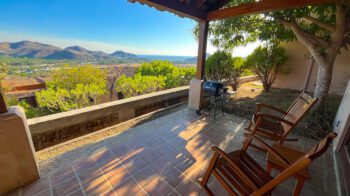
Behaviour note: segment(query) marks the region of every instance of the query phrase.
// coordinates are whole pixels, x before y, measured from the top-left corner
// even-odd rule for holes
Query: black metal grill
[[[204,82],[203,88],[204,94],[204,96],[214,96],[216,97],[221,95],[219,94],[222,94],[224,90],[224,85],[222,83],[215,81],[209,81],[211,80]]]
[[[212,81],[208,80],[209,81],[205,81],[203,85],[203,99],[206,99],[208,104],[207,107],[201,109],[203,109],[207,108],[209,110],[213,109],[214,111],[214,119],[216,118],[217,114],[217,107],[220,106],[221,105],[221,112],[223,116],[224,114],[223,110],[224,106],[224,94],[227,90],[222,83],[216,81]],[[198,110],[197,113],[200,114],[201,114],[201,110]],[[218,103],[222,103],[219,105],[218,104]]]

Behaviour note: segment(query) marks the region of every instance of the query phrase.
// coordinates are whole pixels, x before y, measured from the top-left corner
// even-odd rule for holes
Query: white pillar
[[[17,188],[25,185],[39,178],[39,172],[37,164],[35,152],[31,136],[24,112],[21,107],[11,107],[8,112],[0,114],[0,195],[13,190]]]

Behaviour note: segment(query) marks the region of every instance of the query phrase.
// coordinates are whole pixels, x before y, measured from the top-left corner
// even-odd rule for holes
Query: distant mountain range
[[[22,41],[18,42],[0,42],[0,55],[4,55],[14,57],[22,57],[43,59],[64,60],[92,61],[97,62],[112,60],[127,60],[130,62],[136,62],[154,60],[166,60],[175,62],[180,63],[196,63],[197,58],[188,56],[172,56],[150,55],[138,55],[121,51],[117,51],[110,54],[100,51],[91,51],[79,46],[73,46],[67,47],[63,49],[55,46],[38,42],[26,41]],[[207,53],[207,58],[209,55]]]
[[[7,42],[0,42],[0,54],[15,57],[39,58],[46,59],[53,59],[60,60],[65,59],[69,60],[92,61],[99,61],[105,59],[115,58],[120,59],[136,59],[134,60],[140,59],[136,55],[129,53],[121,51],[117,51],[111,54],[106,53],[101,51],[91,51],[79,46],[71,46],[63,49],[55,46],[38,42],[26,41],[22,41],[13,43]]]

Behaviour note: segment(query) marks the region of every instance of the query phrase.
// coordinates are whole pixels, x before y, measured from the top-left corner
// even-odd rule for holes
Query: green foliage
[[[0,63],[0,81],[7,75],[8,71],[8,66],[4,63]]]
[[[242,77],[255,75],[254,74],[251,70],[252,69],[246,68],[245,68],[242,73],[241,76]]]
[[[161,76],[165,78],[165,88],[167,89],[181,86],[188,85],[190,80],[194,77],[195,73],[195,69],[193,68],[182,68],[175,66],[170,62],[166,61],[153,61],[148,63],[144,63],[136,70],[136,74],[137,72],[143,76]]]
[[[80,108],[91,105],[96,104],[97,97],[107,93],[106,86],[106,73],[97,68],[87,65],[88,66],[71,67],[66,65],[62,68],[54,72],[51,76],[51,81],[47,85],[47,89],[36,93],[36,97],[38,102],[41,107],[47,107],[51,111],[57,112]]]
[[[252,70],[259,78],[262,81],[263,85],[265,91],[269,91],[279,72],[282,66],[288,59],[285,49],[275,44],[267,44],[265,48],[260,46],[254,50],[252,54],[248,56],[245,62],[246,66],[250,67]]]
[[[125,97],[130,97],[144,94],[158,91],[164,89],[166,85],[166,81],[165,83],[166,78],[163,76],[142,76],[139,72],[132,77],[127,77],[124,75],[119,78],[116,83],[116,90],[119,91],[123,93]]]
[[[217,81],[225,83],[231,86],[235,90],[237,89],[238,85],[238,79],[241,75],[243,73],[244,67],[244,62],[243,58],[239,57],[237,57],[233,58],[230,53],[222,51],[217,51],[206,60],[206,65],[205,70],[206,76],[208,79]]]
[[[287,21],[297,21],[300,27],[313,35],[317,35],[326,40],[330,40],[330,32],[311,22],[304,20],[304,17],[308,16],[312,16],[322,22],[334,25],[335,23],[335,5],[321,5],[319,6],[309,6],[301,8],[269,12],[262,14],[249,15],[231,18],[229,19],[216,21],[210,24],[210,33],[212,37],[212,43],[216,46],[226,49],[232,49],[237,46],[248,44],[246,43],[257,41],[257,40],[264,41],[288,42],[297,39],[291,30],[285,28],[280,21],[282,20]],[[251,2],[251,0],[235,0],[230,2],[228,6],[237,5],[235,4]],[[198,30],[196,28],[195,33],[197,34]],[[348,35],[348,39],[350,39],[350,35]]]

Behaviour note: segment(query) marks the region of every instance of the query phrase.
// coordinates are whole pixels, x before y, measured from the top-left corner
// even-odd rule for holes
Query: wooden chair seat
[[[295,163],[298,160],[305,155],[305,153],[288,147],[282,145],[277,143],[277,144],[272,145],[272,149],[274,149],[277,153],[281,155],[291,164]],[[276,168],[277,169],[282,170],[286,168],[287,167],[282,165],[284,165],[276,156],[276,155],[269,153],[267,153],[267,158],[268,164],[272,164],[273,165],[272,168]],[[308,167],[306,167],[298,171],[296,175],[299,175],[306,179],[310,178],[310,174],[308,170]]]
[[[281,124],[273,123],[265,119],[262,119],[261,123],[259,127],[260,131],[268,132],[274,134],[276,134],[282,136],[284,132],[284,128]]]
[[[258,188],[269,182],[272,178],[269,173],[268,173],[248,154],[244,151],[238,150],[227,154],[235,163],[247,176]],[[240,189],[241,187],[240,193],[249,195],[254,192],[249,186],[242,181],[240,179],[230,165],[224,158],[220,158],[216,169],[223,175],[225,176],[226,180],[235,181]]]

